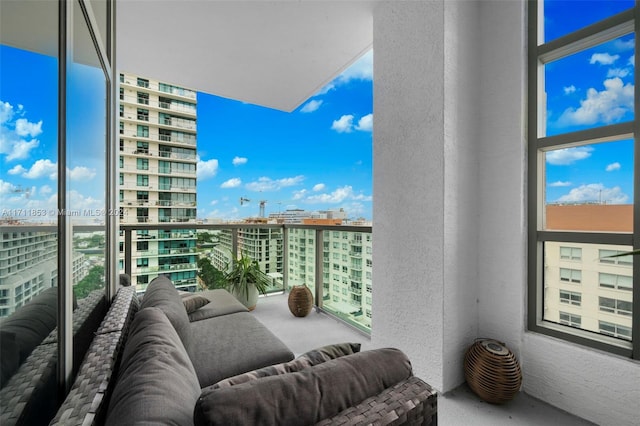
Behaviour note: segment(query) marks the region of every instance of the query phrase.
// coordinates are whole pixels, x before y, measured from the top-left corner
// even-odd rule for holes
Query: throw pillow
[[[308,367],[322,363],[329,360],[359,352],[361,345],[358,343],[342,343],[340,344],[329,345],[309,351],[295,359],[288,362],[262,368],[228,378],[214,384],[211,388],[222,388],[232,386],[265,377],[300,371]]]
[[[190,314],[201,308],[209,303],[209,300],[203,296],[199,295],[194,295],[182,298],[182,301],[187,313]]]
[[[188,351],[191,343],[191,332],[189,319],[183,304],[177,290],[170,279],[165,276],[157,276],[148,286],[145,292],[140,308],[155,307],[160,308],[166,315],[180,337]]]
[[[243,424],[255,426],[278,425],[310,425],[331,417],[350,407],[354,406],[411,376],[411,366],[407,356],[397,349],[387,348],[363,352],[331,360],[294,373],[268,377],[235,386],[216,389],[212,387],[205,388],[197,402],[194,412],[195,425],[220,425]]]
[[[116,384],[111,397],[106,421],[106,425],[120,426],[126,424],[160,424],[187,425],[192,423],[194,406],[201,392],[195,370],[179,337],[164,313],[159,308],[150,307],[137,312],[131,325],[130,332],[123,353]]]

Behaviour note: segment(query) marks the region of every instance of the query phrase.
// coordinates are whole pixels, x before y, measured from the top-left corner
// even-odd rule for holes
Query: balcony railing
[[[341,248],[335,249],[324,244],[322,240],[330,238],[325,233],[335,231],[336,227],[309,225],[255,224],[204,224],[189,222],[164,224],[121,224],[120,228],[124,241],[121,257],[122,272],[129,273],[135,285],[136,278],[148,274],[142,282],[150,282],[154,274],[178,272],[198,267],[195,263],[137,267],[136,260],[142,253],[134,252],[136,241],[150,241],[150,249],[162,254],[161,259],[166,255],[189,256],[193,255],[192,249],[161,250],[156,245],[158,240],[196,238],[203,232],[216,237],[211,244],[197,246],[197,257],[211,259],[214,267],[221,269],[230,261],[230,253],[250,252],[255,249],[251,235],[258,239],[261,234],[259,230],[270,229],[272,238],[276,240],[276,253],[270,252],[269,256],[262,256],[261,269],[267,271],[272,283],[267,291],[271,293],[286,291],[295,285],[306,284],[314,294],[314,303],[317,308],[336,317],[362,331],[371,333],[371,314],[363,315],[371,312],[371,299],[373,283],[360,274],[365,267],[351,264],[351,260],[333,259],[334,252],[342,254]],[[304,233],[306,247],[313,248],[313,254],[309,251],[305,257],[289,257],[298,254],[298,249],[291,253],[289,248],[299,237],[299,233]],[[207,283],[195,283],[190,280],[175,279],[176,286],[191,291],[202,290]],[[340,232],[371,233],[372,227],[350,226],[339,226]],[[359,253],[366,260],[371,254]],[[223,234],[231,234],[229,238],[220,238]],[[140,291],[146,285],[138,285]],[[352,283],[357,276],[358,283]],[[330,259],[329,264],[322,262]],[[298,235],[293,239],[293,232]]]

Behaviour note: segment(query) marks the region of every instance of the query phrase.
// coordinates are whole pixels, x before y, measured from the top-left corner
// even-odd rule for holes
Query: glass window
[[[630,317],[633,311],[633,257],[624,254],[640,247],[634,224],[637,172],[634,132],[636,128],[635,101],[638,97],[635,81],[635,30],[634,2],[580,1],[543,0],[529,3],[529,39],[538,41],[538,46],[529,50],[529,93],[534,94],[528,98],[528,177],[529,227],[532,231],[529,247],[528,329],[634,358],[640,355],[628,342],[632,335]],[[612,321],[600,321],[600,317],[611,317]]]

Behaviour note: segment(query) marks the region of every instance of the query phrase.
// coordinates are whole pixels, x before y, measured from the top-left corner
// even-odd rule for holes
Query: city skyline
[[[260,200],[265,200],[266,214],[297,208],[311,211],[344,209],[351,218],[371,219],[372,203],[372,82],[373,52],[371,50],[291,113],[275,110],[198,92],[198,165],[198,219],[231,220],[258,216]],[[1,142],[0,201],[6,213],[24,213],[19,219],[40,221],[55,220],[48,212],[56,208],[57,145],[56,112],[56,59],[1,45],[2,69],[0,104]],[[103,210],[104,177],[96,173],[100,168],[87,146],[88,128],[83,128],[81,133],[67,136],[75,141],[73,154],[69,154],[70,195],[78,212]],[[81,99],[84,79],[90,86],[100,71],[77,64],[71,97]],[[100,123],[100,102],[82,102],[77,113],[88,123]],[[241,197],[252,201],[240,203]]]

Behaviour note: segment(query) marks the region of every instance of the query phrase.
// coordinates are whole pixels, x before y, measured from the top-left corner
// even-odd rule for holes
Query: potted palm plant
[[[254,260],[245,254],[241,254],[240,257],[233,255],[233,263],[225,274],[228,290],[233,295],[250,310],[255,309],[259,293],[266,294],[266,290],[269,283],[269,277],[261,271],[258,262]]]

